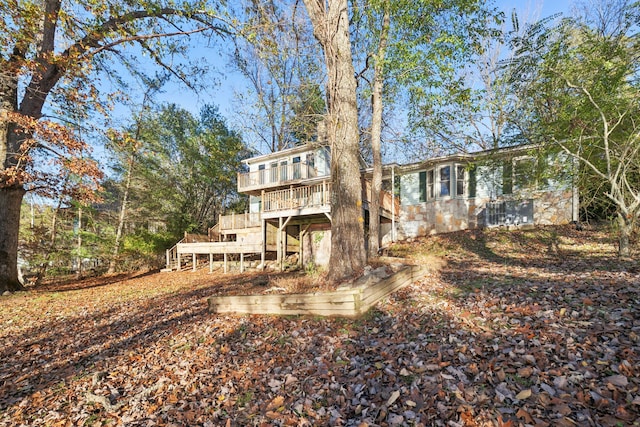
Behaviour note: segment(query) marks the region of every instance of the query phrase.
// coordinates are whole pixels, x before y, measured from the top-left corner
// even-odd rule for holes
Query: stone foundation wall
[[[399,239],[403,239],[481,227],[484,223],[483,219],[485,203],[490,202],[490,198],[454,199],[438,200],[418,204],[401,206],[400,218],[397,225]],[[541,192],[533,196],[534,202],[534,224],[544,225],[565,224],[572,220],[572,191],[557,191],[555,192]]]

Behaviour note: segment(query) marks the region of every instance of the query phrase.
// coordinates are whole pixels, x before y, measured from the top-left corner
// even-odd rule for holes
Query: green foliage
[[[140,119],[137,140],[141,144],[137,156],[131,196],[132,219],[144,224],[152,220],[163,224],[176,239],[185,231],[197,231],[204,232],[217,221],[217,216],[232,206],[243,207],[247,204],[237,193],[237,173],[241,168],[241,160],[251,155],[238,134],[229,130],[214,106],[204,106],[198,118],[174,105],[166,105]]]
[[[547,143],[551,151],[563,151],[580,162],[579,183],[592,214],[607,216],[614,212],[621,225],[621,254],[628,248],[628,238],[640,215],[640,139],[637,118],[640,113],[640,87],[637,79],[640,72],[640,64],[637,60],[640,49],[637,27],[639,4],[623,0],[602,5],[608,12],[601,16],[615,16],[615,21],[593,20],[588,16],[564,19],[559,24],[549,27],[546,20],[530,26],[525,36],[515,39],[516,57],[513,63],[518,71],[514,79],[514,86],[531,107],[527,115],[521,117],[523,131],[533,140]]]
[[[175,237],[168,233],[152,233],[146,230],[142,229],[133,234],[126,235],[123,242],[123,249],[119,255],[120,270],[129,271],[146,268],[158,268],[164,264],[164,250],[172,245],[175,241]]]

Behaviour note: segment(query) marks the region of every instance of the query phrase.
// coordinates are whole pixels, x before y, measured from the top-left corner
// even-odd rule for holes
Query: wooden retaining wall
[[[304,294],[287,294],[224,296],[208,297],[209,312],[216,313],[265,314],[290,315],[309,315],[355,317],[362,315],[384,297],[422,277],[425,271],[421,266],[407,266],[391,276],[369,286],[361,286],[329,292],[320,292]]]

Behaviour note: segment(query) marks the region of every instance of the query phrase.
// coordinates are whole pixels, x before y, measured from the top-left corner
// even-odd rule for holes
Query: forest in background
[[[565,152],[579,161],[583,220],[616,221],[621,256],[628,256],[635,241],[640,204],[639,141],[636,119],[638,104],[638,4],[628,1],[575,3],[573,17],[550,17],[534,22],[506,15],[485,2],[458,1],[439,6],[428,1],[380,2],[284,2],[246,3],[232,10],[218,4],[184,5],[186,9],[154,9],[132,4],[130,10],[111,2],[98,8],[78,1],[77,17],[94,17],[95,33],[73,23],[72,12],[61,13],[61,2],[45,2],[49,15],[19,3],[4,15],[2,59],[6,73],[2,74],[4,139],[2,179],[0,183],[3,243],[3,285],[11,284],[12,264],[28,266],[29,273],[81,271],[82,260],[96,260],[111,271],[153,265],[158,254],[185,231],[202,231],[214,223],[219,213],[245,210],[245,204],[235,191],[235,174],[257,144],[271,152],[313,139],[318,121],[327,121],[333,149],[338,142],[374,166],[374,182],[385,151],[398,146],[420,157],[535,142],[547,150]],[[207,45],[219,39],[232,67],[248,81],[237,122],[226,124],[212,105],[204,107],[199,116],[156,100],[167,80],[181,81],[191,91],[207,86],[206,64],[177,59],[196,40]],[[331,46],[318,28],[334,19],[346,23],[341,46]],[[129,123],[120,126],[108,121],[114,103],[125,103],[131,111]],[[364,234],[354,228],[346,239],[352,248],[363,248]],[[110,167],[98,163],[89,151],[103,145]],[[332,79],[334,70],[356,79],[345,88]],[[339,120],[357,131],[339,135],[330,128]],[[345,121],[342,95],[358,109]],[[358,255],[340,274],[353,270],[364,258]],[[72,43],[65,51],[52,42],[57,38]],[[118,89],[102,93],[101,79]],[[336,166],[341,173],[353,173],[347,163]],[[181,31],[169,32],[166,23],[171,22]],[[349,50],[349,58],[330,56]],[[127,80],[121,75],[125,69],[131,72]],[[154,27],[154,36],[144,33]],[[144,88],[138,97],[134,88]]]

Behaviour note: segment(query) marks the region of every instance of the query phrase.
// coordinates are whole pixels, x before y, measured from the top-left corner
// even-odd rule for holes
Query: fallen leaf
[[[393,391],[387,402],[387,406],[391,406],[399,397],[400,396],[400,392],[398,390],[394,390],[396,391]]]

